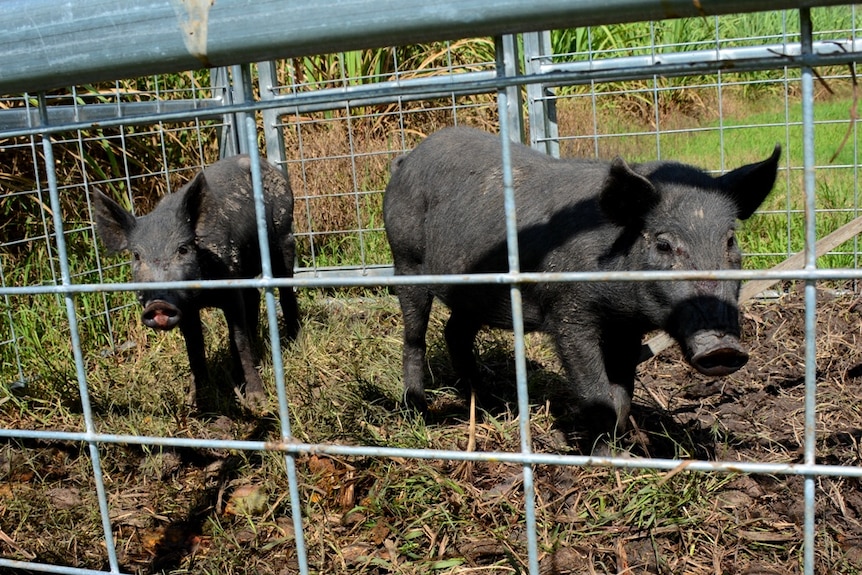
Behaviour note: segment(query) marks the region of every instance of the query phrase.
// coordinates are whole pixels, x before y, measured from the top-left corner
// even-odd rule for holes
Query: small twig
[[[852,103],[849,111],[850,115],[850,121],[841,142],[829,161],[830,164],[834,162],[846,144],[853,130],[858,117],[858,84],[855,69],[855,62],[850,62],[849,66],[852,82]]]
[[[467,453],[475,451],[476,441],[476,390],[471,388],[470,398],[468,443],[466,449]],[[464,480],[471,480],[473,472],[473,461],[467,460],[463,460],[456,469],[455,475]]]
[[[668,472],[660,479],[656,485],[658,487],[662,486],[674,476],[683,471],[693,462],[689,460],[687,460],[682,462],[674,468]]]
[[[20,546],[0,528],[0,541],[2,541],[26,558],[26,560],[31,561],[37,557],[33,554]]]

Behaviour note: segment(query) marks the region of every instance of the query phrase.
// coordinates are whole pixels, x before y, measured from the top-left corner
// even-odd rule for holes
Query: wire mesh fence
[[[853,367],[832,382],[825,374],[834,350],[816,339],[817,286],[853,295],[859,272],[855,233],[815,254],[813,241],[852,224],[858,216],[856,105],[857,15],[853,5],[808,10],[654,21],[289,59],[0,98],[0,144],[5,162],[0,201],[0,265],[3,438],[0,543],[3,568],[59,573],[204,571],[239,572],[576,572],[584,566],[597,572],[740,572],[767,564],[806,573],[859,571],[856,485],[861,474]],[[633,454],[653,457],[592,457],[561,441],[550,408],[536,403],[535,387],[561,380],[550,344],[519,331],[479,341],[484,370],[515,382],[516,395],[479,424],[479,451],[465,450],[466,408],[447,387],[452,381],[439,329],[429,331],[429,369],[444,385],[432,391],[441,421],[426,422],[401,408],[400,322],[392,291],[402,284],[483,283],[583,282],[700,279],[704,274],[721,279],[771,279],[773,295],[800,291],[805,325],[792,343],[766,328],[771,304],[745,311],[755,339],[779,339],[785,350],[742,377],[764,410],[783,408],[794,438],[731,428],[733,394],[719,393],[715,419],[683,418],[699,396],[676,396],[660,383],[675,366],[655,361],[641,370]],[[481,276],[392,277],[381,203],[392,161],[438,129],[452,124],[477,126],[558,156],[680,160],[717,173],[767,156],[777,142],[783,149],[779,180],[768,203],[739,232],[746,269],[728,272],[498,273]],[[221,156],[258,151],[289,174],[295,199],[296,279],[213,280],[202,289],[254,287],[264,289],[269,356],[260,368],[273,399],[262,415],[241,410],[229,385],[214,391],[213,410],[198,414],[183,404],[189,370],[180,336],[158,336],[140,325],[133,290],[126,259],[105,254],[93,227],[93,191],[100,190],[141,215]],[[273,289],[298,289],[304,336],[283,348]],[[215,379],[229,379],[229,362],[218,337],[207,349]],[[796,376],[766,377],[770,365],[796,362]],[[808,247],[804,261],[789,269],[774,266]],[[788,511],[756,506],[782,498],[795,502]],[[224,331],[217,316],[204,314],[207,334]],[[758,431],[770,417],[755,410],[747,424]],[[837,300],[838,315],[846,316],[853,299]]]

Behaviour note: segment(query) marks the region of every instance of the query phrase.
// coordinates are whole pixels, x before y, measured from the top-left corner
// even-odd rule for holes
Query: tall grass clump
[[[639,22],[556,30],[550,34],[555,61],[563,61],[658,55],[676,52],[712,50],[727,48],[800,42],[799,20],[795,13],[782,11],[768,11],[748,14],[734,14],[712,17],[674,19],[652,22]],[[716,105],[712,99],[704,99],[700,86],[713,86],[714,76],[697,75],[681,77],[657,77],[647,80],[557,87],[559,95],[611,94],[609,100],[616,108],[643,119],[652,120],[655,114],[682,113],[703,117]],[[752,106],[767,95],[777,96],[788,87],[782,81],[788,73],[793,80],[799,77],[796,70],[785,71],[780,69],[746,72],[737,91]],[[852,30],[855,24],[852,11],[847,7],[825,7],[812,10],[812,22],[816,40],[821,37],[832,40],[835,30]],[[790,82],[790,90],[798,90],[797,82]]]

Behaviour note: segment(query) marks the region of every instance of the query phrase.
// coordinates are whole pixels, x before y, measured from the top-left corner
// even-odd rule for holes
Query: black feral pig
[[[780,147],[765,161],[747,165],[715,178],[695,167],[670,161],[628,165],[624,160],[558,160],[518,144],[511,145],[521,272],[660,270],[739,270],[742,257],[735,238],[736,219],[748,219],[769,193],[775,183]],[[749,359],[739,340],[738,281],[674,281],[554,282],[522,284],[523,315],[526,330],[550,333],[568,377],[565,392],[579,425],[594,437],[626,429],[643,335],[659,327],[678,340],[689,363],[706,375],[725,375],[740,369]],[[508,272],[500,138],[472,129],[448,128],[431,135],[411,152],[394,160],[384,200],[384,219],[397,275]],[[443,301],[452,310],[443,335],[460,382],[483,393],[473,349],[474,338],[482,326],[512,329],[510,286],[502,284],[400,286],[398,294],[404,319],[403,373],[406,402],[425,412],[427,408],[423,379],[425,338],[433,296]]]
[[[132,256],[132,279],[137,282],[155,282],[241,278],[253,278],[262,272],[252,187],[250,158],[245,154],[222,160],[206,168],[178,191],[164,197],[149,214],[137,218],[99,191],[94,196],[94,216],[97,233],[108,250],[113,252],[128,251]],[[235,381],[238,391],[245,383],[245,401],[253,407],[264,398],[264,390],[258,370],[254,341],[259,321],[260,292],[255,288],[235,289],[159,289],[137,293],[143,307],[142,320],[149,328],[167,331],[178,326],[184,336],[192,375],[188,403],[195,406],[198,388],[208,381],[200,309],[208,307],[222,308],[227,322]],[[262,160],[261,169],[266,208],[266,223],[274,277],[293,277],[295,242],[292,231],[293,199],[289,181],[283,172]],[[288,338],[295,338],[299,328],[298,306],[293,288],[280,288],[280,301]]]

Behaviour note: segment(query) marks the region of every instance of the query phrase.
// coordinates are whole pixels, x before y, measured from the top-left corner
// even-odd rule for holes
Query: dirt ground
[[[801,572],[803,511],[801,478],[795,476],[679,473],[548,466],[536,466],[535,479],[541,575],[606,573],[775,575]],[[526,552],[520,467],[497,462],[477,463],[468,467],[451,462],[310,456],[297,457],[306,544],[312,573],[383,573],[505,574],[525,571]],[[283,459],[274,453],[249,453],[226,450],[155,450],[133,446],[103,446],[113,529],[123,570],[139,573],[297,573],[297,558]],[[754,301],[743,306],[744,334],[752,358],[744,369],[720,380],[700,376],[685,364],[675,346],[640,366],[628,448],[637,456],[802,463],[805,309],[800,289],[788,284],[781,298]],[[329,339],[333,348],[321,351],[332,363],[311,365],[307,379],[330,373],[335,381],[358,380],[355,391],[295,390],[297,403],[329,405],[332,413],[317,412],[303,427],[301,411],[295,421],[303,440],[464,449],[468,432],[462,413],[419,427],[377,385],[400,368],[400,317],[391,297],[380,305],[305,306],[305,330],[335,324],[345,329]],[[9,441],[0,447],[0,547],[2,557],[101,569],[106,565],[86,446]],[[862,458],[862,302],[851,291],[819,290],[817,313],[817,462],[858,467]],[[822,477],[817,480],[817,574],[862,574],[862,485],[858,479]],[[275,419],[257,420],[226,416],[176,422],[178,435],[257,439],[277,436]],[[476,433],[478,450],[518,450],[517,418],[509,410],[480,420]],[[535,451],[574,453],[541,403],[531,413]],[[487,338],[479,348],[483,367],[504,379],[512,374],[510,334]],[[532,338],[528,343],[531,382],[560,377],[548,346]],[[347,359],[367,338],[365,329],[375,332],[385,368],[368,362],[352,367]],[[447,383],[449,359],[432,343],[428,360],[437,382]],[[63,427],[52,421],[14,421],[7,409],[4,424],[25,427]],[[101,404],[96,390],[96,412],[120,409],[116,390],[110,408]],[[441,338],[439,317],[429,331],[429,338]]]
[[[655,487],[667,481],[666,477],[645,485],[639,475],[616,477],[616,487],[604,474],[577,469],[540,467],[536,473],[539,515],[589,531],[591,519],[601,524],[601,511],[595,511],[592,489],[620,495],[615,519],[582,539],[560,535],[555,550],[542,555],[541,573],[682,573],[772,575],[802,572],[803,478],[784,475],[693,476],[673,486],[676,498]],[[778,297],[755,300],[743,305],[743,332],[750,351],[750,363],[733,375],[718,379],[702,376],[685,363],[676,345],[640,366],[631,421],[634,429],[625,440],[627,449],[635,456],[712,460],[802,463],[804,419],[804,297],[801,286],[788,283]],[[858,467],[862,462],[862,301],[848,289],[819,289],[817,293],[817,463]],[[816,481],[816,573],[862,574],[862,484],[859,479],[824,477]],[[539,450],[565,451],[561,442],[535,440]],[[501,478],[483,477],[490,489],[499,489]],[[669,505],[668,515],[655,519],[663,505]],[[651,506],[657,515],[644,519],[642,513]],[[640,496],[651,499],[641,507],[634,501]],[[691,514],[691,522],[679,521],[680,514]],[[687,489],[700,492],[688,501]]]
[[[750,362],[734,375],[716,380],[699,375],[685,364],[675,346],[641,367],[639,394],[644,401],[639,411],[640,425],[655,431],[665,417],[674,422],[674,442],[688,446],[692,456],[714,460],[734,460],[803,463],[804,397],[804,300],[799,286],[787,286],[788,292],[777,300],[766,299],[748,303],[744,308],[744,335],[750,347]],[[817,462],[821,464],[859,466],[862,455],[862,402],[859,397],[862,390],[862,302],[843,290],[817,290]],[[737,533],[738,542],[799,546],[803,521],[802,484],[801,477],[753,475],[734,479],[720,498],[720,505],[732,510],[742,527]],[[818,573],[856,573],[862,571],[862,486],[858,479],[822,478],[817,481]],[[775,556],[765,562],[754,562],[741,569],[730,547],[714,572],[759,574],[798,572],[800,566]],[[661,443],[652,445],[648,438],[643,449],[655,456],[672,456]],[[638,557],[642,566],[650,563],[649,557]]]

